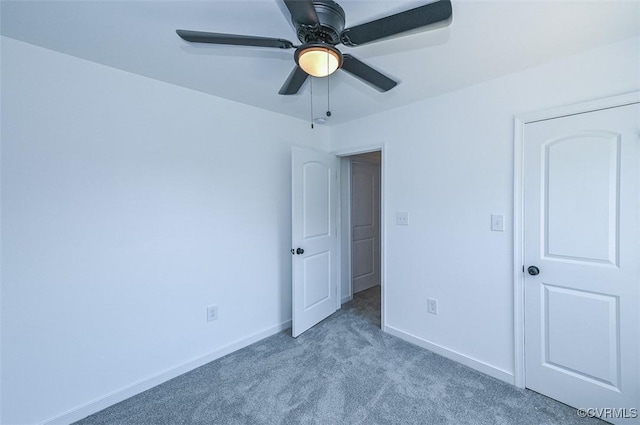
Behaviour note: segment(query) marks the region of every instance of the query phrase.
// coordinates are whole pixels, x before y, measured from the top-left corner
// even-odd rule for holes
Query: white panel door
[[[352,286],[354,294],[380,284],[380,164],[352,160],[351,167],[351,183],[352,205],[351,211],[352,241]]]
[[[599,417],[611,422],[625,424],[640,423],[636,413],[640,411],[640,296],[640,105],[635,104],[526,124],[524,133],[525,259],[525,359],[526,387],[578,408],[601,408]]]
[[[337,241],[338,159],[334,156],[306,149],[293,147],[292,152],[292,320],[292,335],[296,337],[336,311],[337,307]]]

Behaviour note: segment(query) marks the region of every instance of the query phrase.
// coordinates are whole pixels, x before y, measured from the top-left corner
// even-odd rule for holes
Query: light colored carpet
[[[528,390],[522,390],[384,333],[379,329],[380,313],[379,286],[359,294],[335,314],[296,339],[291,338],[289,331],[272,336],[176,378],[77,422],[82,425],[97,424],[127,425],[162,424],[454,424],[582,425],[605,424],[600,420],[579,418],[574,409]]]

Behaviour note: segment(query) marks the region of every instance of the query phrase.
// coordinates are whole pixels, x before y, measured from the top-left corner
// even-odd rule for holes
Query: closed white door
[[[526,124],[524,136],[525,256],[525,359],[526,387],[578,408],[602,409],[590,411],[610,422],[623,424],[640,423],[637,415],[640,411],[640,289],[640,104],[624,106]]]
[[[352,261],[352,286],[354,294],[380,284],[380,163],[364,162],[352,158],[351,165],[351,187],[352,203],[351,207]]]
[[[301,148],[292,148],[292,318],[292,335],[296,337],[336,311],[337,307],[337,228],[338,160],[335,156]]]

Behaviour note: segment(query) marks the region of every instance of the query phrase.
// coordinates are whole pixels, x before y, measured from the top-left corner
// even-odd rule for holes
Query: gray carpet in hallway
[[[582,425],[605,424],[599,420],[578,418],[574,409],[533,392],[519,389],[384,333],[379,328],[380,315],[379,286],[359,294],[335,314],[296,339],[291,338],[290,331],[277,334],[178,377],[77,422],[78,425],[101,424],[123,425],[164,424],[454,424]]]

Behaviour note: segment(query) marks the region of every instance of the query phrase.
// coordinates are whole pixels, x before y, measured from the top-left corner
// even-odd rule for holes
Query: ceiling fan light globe
[[[321,46],[312,46],[304,47],[304,46],[296,53],[296,61],[299,67],[308,74],[315,77],[325,77],[333,73],[341,66],[342,58],[340,52],[336,50],[338,49]]]

